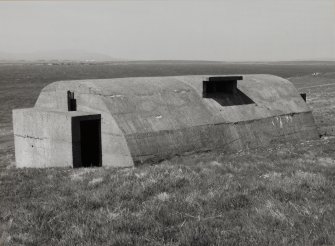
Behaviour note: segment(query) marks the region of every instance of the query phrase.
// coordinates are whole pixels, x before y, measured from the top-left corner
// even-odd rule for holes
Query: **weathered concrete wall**
[[[107,106],[109,101],[106,98],[89,93],[89,90],[86,90],[81,93],[75,93],[75,97],[77,101],[77,109],[82,112],[88,112],[101,114],[101,130],[102,152],[102,165],[108,167],[112,166],[115,167],[129,167],[134,166],[133,160],[126,141],[124,134],[120,129],[113,116],[110,112]],[[43,92],[39,97],[35,107],[43,109],[49,109],[63,111],[67,110],[67,100],[66,96],[67,90],[71,89],[77,92],[74,88],[69,87],[69,89],[65,88],[60,90]],[[81,85],[80,88],[84,88]]]
[[[202,98],[202,83],[208,76],[198,76],[159,77],[139,78],[129,78],[77,81],[63,81],[54,83],[44,88],[34,107],[63,111],[67,108],[66,95],[67,90],[73,91],[76,99],[78,110],[100,113],[102,117],[102,153],[104,166],[133,166],[133,161],[138,162],[161,159],[177,154],[192,151],[210,150],[219,148],[236,150],[269,144],[273,139],[281,138],[296,139],[309,139],[318,137],[312,113],[293,85],[287,80],[271,75],[243,75],[243,80],[237,82],[237,88],[255,102],[247,105],[223,106],[211,98]]]
[[[51,111],[43,109],[32,108],[28,109],[19,109],[13,110],[13,124],[15,148],[16,167],[37,167],[41,168],[46,167],[73,167],[73,140],[77,142],[81,139],[72,139],[72,119],[78,117],[85,119],[92,118],[91,114],[75,111],[77,112],[69,112]],[[96,118],[98,116],[92,116]]]
[[[19,167],[70,167],[72,166],[71,118],[66,114],[43,111],[32,109],[19,109],[13,111],[14,134],[15,148],[16,166]]]
[[[135,163],[152,162],[187,152],[196,152],[220,149],[230,151],[235,151],[269,145],[274,140],[280,139],[293,140],[293,139],[300,140],[316,139],[318,136],[315,126],[313,117],[311,112],[297,114],[277,116],[258,120],[246,121],[234,123],[228,123],[205,125],[192,127],[176,130],[170,130],[148,133],[140,133],[127,136],[127,141],[134,159]]]

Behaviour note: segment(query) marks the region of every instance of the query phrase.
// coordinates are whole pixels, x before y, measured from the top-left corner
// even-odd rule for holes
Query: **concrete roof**
[[[179,129],[194,126],[213,124],[229,123],[259,119],[282,115],[309,112],[310,110],[290,81],[276,76],[260,74],[262,75],[243,75],[243,80],[238,81],[237,87],[256,103],[252,104],[231,106],[222,106],[211,98],[202,98],[202,84],[205,79],[214,75],[159,77],[144,77],[89,80],[57,81],[44,88],[36,104],[37,107],[58,107],[49,101],[56,100],[52,95],[56,92],[65,94],[64,91],[70,90],[74,92],[78,102],[78,110],[85,111],[108,111],[125,134],[131,134],[141,132],[148,132],[173,129]]]

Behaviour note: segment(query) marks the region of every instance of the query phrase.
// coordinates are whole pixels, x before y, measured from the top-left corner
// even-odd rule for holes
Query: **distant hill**
[[[39,61],[43,60],[48,61],[52,60],[83,61],[120,61],[123,59],[116,58],[103,54],[83,51],[81,50],[53,50],[51,51],[40,51],[29,53],[16,53],[0,52],[0,61]]]

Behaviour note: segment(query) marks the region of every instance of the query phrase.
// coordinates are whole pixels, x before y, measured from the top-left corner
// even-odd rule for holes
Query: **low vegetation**
[[[300,142],[277,142],[268,147],[235,153],[209,152],[186,156],[179,156],[155,165],[144,165],[137,168],[117,169],[96,168],[80,169],[14,169],[12,130],[8,118],[0,118],[0,191],[0,245],[177,245],[335,245],[335,138],[330,136],[334,117],[332,99],[335,92],[335,86],[303,88],[313,86],[317,81],[328,84],[335,76],[331,74],[321,75],[329,80],[322,80],[311,77],[292,77],[291,80],[303,91],[307,92],[308,103],[315,111],[316,120],[325,135],[319,140]],[[10,90],[17,107],[31,106],[37,95],[36,88],[42,85],[34,82],[30,87],[14,88],[21,93],[28,92],[15,100],[10,84],[2,90]],[[12,82],[14,76],[6,79]],[[39,78],[46,83],[47,79]],[[1,108],[7,105],[4,101]]]
[[[324,138],[316,141],[289,143],[277,143],[275,148],[260,149],[232,154],[213,152],[175,158],[153,166],[144,166],[133,169],[51,169],[43,170],[7,168],[1,175],[0,218],[3,233],[1,239],[9,245],[249,245],[335,245],[335,162],[334,158],[335,146],[335,138]]]

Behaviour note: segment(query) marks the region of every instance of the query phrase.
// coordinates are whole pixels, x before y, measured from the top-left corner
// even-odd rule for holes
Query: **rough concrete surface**
[[[13,110],[13,124],[15,149],[16,167],[37,167],[41,168],[46,167],[73,167],[73,142],[71,126],[71,122],[73,118],[82,117],[86,119],[92,115],[85,113],[76,111],[74,112],[67,112],[53,111],[35,108],[29,109],[21,109]]]
[[[16,152],[22,148],[19,135],[33,132],[32,137],[40,137],[35,131],[35,121],[45,122],[43,114],[51,115],[52,121],[57,122],[57,128],[50,127],[48,134],[53,134],[52,130],[62,140],[58,144],[49,141],[48,146],[56,145],[67,156],[71,156],[71,131],[66,120],[67,112],[67,91],[74,92],[78,111],[88,114],[101,114],[102,166],[132,166],[137,163],[157,161],[179,154],[216,149],[237,150],[271,144],[272,140],[280,138],[289,139],[313,139],[319,136],[310,110],[293,85],[289,81],[279,77],[270,75],[243,75],[243,80],[237,81],[237,88],[254,102],[250,104],[227,106],[222,106],[215,99],[202,97],[202,82],[211,75],[202,76],[146,77],[94,80],[62,81],[54,82],[43,89],[35,105],[36,113],[30,114],[18,113],[14,114],[14,127]],[[61,166],[53,160],[54,156],[40,157],[41,153],[32,150],[28,156],[19,154],[17,158],[18,166],[24,166],[36,159],[40,163],[32,166]],[[66,157],[65,166],[71,166],[71,157]],[[64,112],[48,114],[48,110]],[[56,130],[64,128],[59,134]]]

